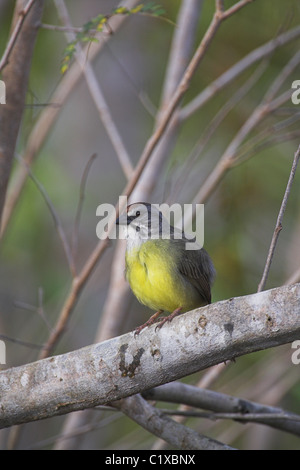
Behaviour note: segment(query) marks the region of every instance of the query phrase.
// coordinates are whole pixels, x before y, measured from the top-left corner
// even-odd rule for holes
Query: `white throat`
[[[125,226],[124,229],[125,236],[127,240],[127,248],[129,251],[134,248],[137,248],[147,241],[147,239],[142,238],[140,231],[136,231],[136,228],[129,225],[130,226]]]

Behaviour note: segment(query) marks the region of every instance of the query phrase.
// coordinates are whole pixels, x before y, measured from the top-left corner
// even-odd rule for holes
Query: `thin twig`
[[[45,313],[44,308],[44,292],[42,287],[39,287],[38,290],[38,305],[37,312],[41,317],[45,323],[49,331],[53,330],[52,329],[52,327],[49,322]]]
[[[85,32],[84,28],[83,27],[65,26],[42,23],[41,23],[39,28],[52,31],[56,31],[66,33],[70,33],[68,32],[74,33],[78,33]],[[91,34],[96,34],[100,32],[96,29],[90,29],[89,32]],[[106,33],[103,29],[103,31],[101,31],[101,35],[106,34],[110,35],[110,33]]]
[[[224,12],[223,13],[223,19],[225,19],[231,16],[236,13],[246,5],[256,0],[240,0],[240,1],[236,3],[236,4],[229,8]]]
[[[279,75],[277,77],[272,84],[272,85],[267,92],[264,98],[266,102],[269,102],[274,99],[276,95],[285,81],[299,64],[300,60],[300,51],[298,51],[289,61],[281,71]]]
[[[262,75],[266,68],[267,62],[266,60],[259,65],[249,79],[237,90],[217,113],[208,125],[204,130],[199,140],[192,149],[191,156],[187,157],[188,162],[186,166],[185,171],[181,173],[174,185],[177,189],[178,193],[182,187],[182,182],[185,181],[188,175],[192,171],[192,167],[195,163],[197,158],[201,155],[210,140],[222,122],[230,112],[257,82]],[[177,196],[173,193],[173,201]]]
[[[228,450],[232,448],[220,442],[216,441],[201,434],[172,420],[151,405],[138,394],[125,398],[114,403],[115,406],[144,428],[153,434],[163,439],[174,447],[187,450],[193,450],[197,449],[202,450]]]
[[[259,132],[253,137],[247,140],[244,144],[240,146],[240,149],[235,158],[236,164],[240,164],[250,157],[251,155],[267,145],[271,145],[272,143],[281,142],[285,140],[285,134],[279,134],[280,131],[289,127],[295,123],[300,120],[300,113],[298,112],[281,121],[274,124],[265,128],[260,132]],[[296,137],[299,130],[290,131]]]
[[[217,93],[242,74],[246,70],[254,64],[264,58],[268,56],[279,48],[298,38],[300,35],[300,26],[298,26],[282,34],[252,51],[215,80],[190,102],[181,109],[179,115],[179,119],[182,121],[187,119],[198,110],[210,99],[216,96]]]
[[[36,313],[40,316],[45,323],[49,331],[53,330],[45,314],[43,304],[43,289],[40,287],[38,290],[38,306],[35,306],[22,301],[16,300],[14,302],[15,307]]]
[[[267,101],[263,98],[261,103],[257,106],[227,147],[220,159],[199,190],[193,201],[194,207],[200,203],[204,203],[214,190],[218,184],[229,170],[237,163],[236,157],[240,147],[250,132],[258,126],[265,118],[276,110],[281,105],[290,99],[291,93],[289,89],[283,93],[272,101]],[[194,217],[194,212],[190,215]]]
[[[119,57],[114,52],[108,41],[106,41],[106,50],[112,58],[114,63],[118,65],[120,68],[129,85],[131,86],[132,91],[140,102],[149,115],[153,118],[155,118],[157,111],[157,106],[154,104],[145,90],[141,89],[139,85],[127,69],[123,64]]]
[[[133,170],[131,159],[126,149],[121,136],[110,113],[106,100],[91,64],[87,62],[82,50],[81,46],[77,44],[76,58],[82,69],[91,95],[93,99],[101,120],[113,146],[125,175],[129,179],[132,174]],[[64,0],[55,0],[55,5],[61,20],[65,24],[63,26],[72,27],[71,20],[66,6]],[[71,41],[75,39],[75,35],[71,32],[66,34],[68,40]]]
[[[122,417],[122,413],[113,407],[103,406],[101,410],[99,406],[92,409],[93,411],[97,411],[108,410],[114,413],[106,417],[101,419],[101,421],[92,423],[90,422],[86,424],[72,428],[72,431],[65,433],[65,432],[57,434],[43,440],[35,442],[22,450],[36,450],[42,448],[46,448],[50,445],[56,442],[60,445],[62,441],[72,439],[79,436],[84,435],[91,432],[104,427],[107,429],[108,425]]]
[[[40,345],[38,344],[25,341],[15,338],[10,337],[6,335],[0,334],[0,339],[3,339],[4,341],[8,341],[15,344],[19,344],[20,345],[28,348],[41,350],[43,347],[43,345]]]
[[[287,185],[278,216],[272,238],[266,262],[261,280],[258,286],[258,292],[261,292],[265,287],[269,272],[274,254],[280,232],[282,229],[282,222],[283,218],[286,208],[289,195],[296,171],[298,162],[300,157],[300,144],[298,149],[295,153],[292,166]]]
[[[8,63],[10,54],[13,48],[17,38],[21,30],[24,21],[26,17],[32,6],[36,0],[29,0],[27,4],[24,8],[19,14],[19,18],[16,23],[15,27],[11,35],[3,55],[0,62],[0,72],[7,64]]]
[[[185,0],[181,2],[176,21],[177,26],[174,30],[168,61],[164,78],[159,109],[156,119],[156,124],[159,122],[161,113],[166,107],[183,76],[192,54],[193,50],[193,45],[197,33],[198,21],[197,21],[201,13],[203,0]]]
[[[85,193],[85,188],[87,180],[88,175],[93,162],[98,155],[94,152],[89,159],[86,165],[81,179],[79,197],[74,224],[72,235],[71,244],[71,250],[74,261],[75,260],[78,242],[78,235],[80,220]]]
[[[179,411],[178,415],[188,416],[191,408],[193,413],[195,408],[209,412],[200,416],[212,419],[216,417],[224,419],[236,419],[242,421],[247,421],[248,416],[250,421],[254,421],[268,425],[291,433],[296,435],[300,435],[300,417],[298,414],[286,411],[280,408],[233,396],[211,390],[202,389],[192,385],[185,384],[181,382],[174,381],[146,391],[142,394],[146,399],[171,403],[180,403],[188,406],[188,409],[171,410],[175,415]]]
[[[30,167],[20,158],[19,160],[26,166],[28,174],[40,192],[48,207],[54,222],[55,227],[59,236],[61,240],[62,244],[67,260],[70,271],[73,277],[76,275],[76,270],[70,247],[60,219],[54,207],[50,198],[42,184],[38,180],[34,175]]]
[[[224,10],[224,0],[216,0],[215,3],[215,8],[216,12],[221,13],[219,14],[223,14]]]
[[[290,422],[291,421],[300,422],[300,416],[296,415],[292,416],[287,413],[281,412],[283,413],[245,413],[247,414],[239,413],[217,413],[203,412],[191,409],[185,410],[176,410],[160,408],[160,411],[167,415],[188,417],[203,418],[213,420],[225,419],[238,421],[245,422],[252,422],[261,423],[263,420],[263,424],[269,424],[272,422],[281,420]]]
[[[249,159],[256,155],[260,152],[277,144],[285,142],[290,142],[295,140],[299,141],[300,133],[300,129],[296,129],[298,130],[291,131],[284,133],[276,135],[277,134],[272,134],[268,137],[260,141],[253,143],[253,140],[251,140],[252,146],[245,151],[242,146],[241,151],[237,156],[235,162],[232,166],[233,168],[243,163]]]

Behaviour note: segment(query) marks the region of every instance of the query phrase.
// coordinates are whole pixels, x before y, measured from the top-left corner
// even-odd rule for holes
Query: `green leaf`
[[[160,9],[156,9],[155,11],[152,11],[152,15],[156,16],[160,16],[166,13],[166,11],[162,8],[158,8]]]
[[[115,9],[114,9],[112,13],[113,14],[128,14],[129,12],[129,10],[125,7],[119,7]]]
[[[137,13],[142,10],[142,9],[144,5],[144,3],[143,5],[142,3],[138,5],[130,10],[130,13],[133,14]]]
[[[62,74],[64,74],[68,69],[69,68],[69,64],[64,63],[61,67],[61,69],[60,69]]]
[[[120,6],[112,10],[111,14],[107,15],[99,14],[84,24],[81,31],[76,34],[76,39],[68,44],[64,51],[63,65],[61,67],[61,72],[65,73],[69,66],[71,60],[76,51],[76,47],[77,43],[98,42],[98,39],[93,36],[90,32],[95,29],[99,32],[103,32],[104,26],[112,16],[119,14],[133,14],[144,13],[151,16],[158,17],[166,13],[162,6],[152,1],[145,4],[141,3],[129,10],[128,8]],[[162,19],[168,21],[167,17]],[[107,28],[110,27],[108,23]]]
[[[153,2],[148,2],[147,4],[143,6],[142,10],[143,12],[151,10],[155,7],[155,3]]]

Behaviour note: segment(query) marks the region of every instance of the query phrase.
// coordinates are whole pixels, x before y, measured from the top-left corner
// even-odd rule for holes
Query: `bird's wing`
[[[213,281],[214,277],[214,269],[211,261],[208,254],[204,249],[197,250],[185,251],[185,256],[182,256],[178,267],[181,274],[187,277],[188,279],[207,303],[211,303],[211,285]]]

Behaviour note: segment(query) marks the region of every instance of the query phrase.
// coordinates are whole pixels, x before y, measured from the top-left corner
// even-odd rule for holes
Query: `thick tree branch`
[[[177,317],[172,323],[159,331],[155,331],[155,325],[148,328],[135,338],[133,332],[75,351],[0,372],[0,427],[36,420],[115,401],[151,388],[180,378],[218,363],[235,358],[244,354],[290,342],[300,338],[300,283],[212,304]]]

